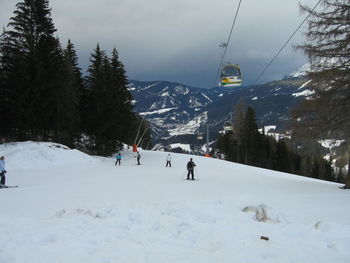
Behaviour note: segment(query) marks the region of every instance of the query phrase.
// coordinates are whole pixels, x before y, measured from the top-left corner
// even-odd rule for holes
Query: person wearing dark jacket
[[[190,160],[187,164],[187,168],[188,172],[187,176],[187,180],[190,180],[190,173],[191,175],[191,180],[195,180],[194,177],[194,167],[196,167],[196,164],[194,163],[192,158],[190,158]]]
[[[140,165],[140,160],[141,156],[139,152],[137,152],[137,157],[136,155],[137,161],[137,165]]]
[[[1,187],[5,187],[6,180],[5,173],[6,175],[5,165],[4,156],[1,156],[0,159],[0,179],[1,177],[0,181]]]

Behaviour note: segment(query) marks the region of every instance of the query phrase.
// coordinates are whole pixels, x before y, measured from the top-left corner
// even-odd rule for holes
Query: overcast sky
[[[78,53],[80,65],[85,73],[90,54],[99,42],[101,47],[109,53],[115,45],[126,68],[128,78],[136,80],[165,80],[178,82],[194,86],[208,88],[213,86],[220,60],[220,42],[226,42],[228,37],[239,0],[73,0],[50,0],[53,20],[57,29],[57,35],[65,46],[68,38],[74,43]],[[252,84],[263,69],[302,21],[306,15],[300,13],[297,0],[243,0],[230,43],[227,50],[225,61],[240,65],[245,84]],[[305,41],[305,36],[301,33],[306,31],[305,25],[293,39],[263,76],[259,82],[266,82],[280,78],[306,63],[307,59],[300,51],[295,51],[293,45],[300,44]],[[0,0],[0,26],[6,26],[15,9],[15,5],[19,0]],[[307,4],[312,7],[316,4],[317,0],[300,0],[302,4]]]

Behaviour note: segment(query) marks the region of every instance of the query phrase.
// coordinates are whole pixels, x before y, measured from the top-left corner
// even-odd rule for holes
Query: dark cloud
[[[98,42],[102,48],[110,52],[115,45],[126,67],[129,78],[143,80],[164,80],[175,81],[199,87],[209,87],[213,86],[219,63],[220,50],[219,44],[226,41],[229,33],[238,1],[226,0],[215,1],[211,0],[153,0],[152,2],[141,0],[77,0],[73,1],[51,0],[52,14],[57,30],[57,34],[63,44],[70,38],[76,46],[79,54],[81,67],[85,70],[87,66],[90,54]],[[225,61],[240,64],[243,72],[246,84],[252,84],[262,70],[304,18],[300,13],[298,7],[298,0],[281,1],[277,0],[247,0],[242,2],[241,8],[227,52]],[[267,81],[279,78],[292,71],[306,62],[306,58],[294,50],[293,45],[304,41],[304,36],[299,32],[261,79],[261,81]],[[15,8],[16,0],[0,0],[0,25],[6,25]],[[312,0],[301,1],[312,6],[317,2]]]

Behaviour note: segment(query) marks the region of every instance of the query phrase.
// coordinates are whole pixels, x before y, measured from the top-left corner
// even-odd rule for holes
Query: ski
[[[20,186],[16,185],[10,186],[2,185],[1,184],[0,189],[13,188],[17,188]]]

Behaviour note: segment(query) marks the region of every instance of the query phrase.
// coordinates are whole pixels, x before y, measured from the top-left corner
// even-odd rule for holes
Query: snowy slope
[[[191,155],[172,154],[172,168],[165,168],[166,152],[141,151],[141,166],[137,166],[132,151],[123,151],[122,166],[115,167],[113,158],[92,157],[75,150],[66,149],[50,143],[35,143],[27,142],[14,145],[0,145],[0,155],[5,155],[7,168],[7,185],[20,185],[20,188],[0,189],[0,223],[1,227],[0,244],[0,263],[24,262],[28,263],[107,262],[202,262],[247,262],[292,263],[349,262],[350,254],[348,247],[350,240],[350,191],[339,190],[337,184],[232,163],[221,160],[192,156],[197,165],[195,174],[201,180],[193,181],[184,180],[186,163]],[[241,211],[248,206],[265,210],[269,220],[258,223],[255,212]],[[269,237],[269,241],[261,240],[261,235]]]

